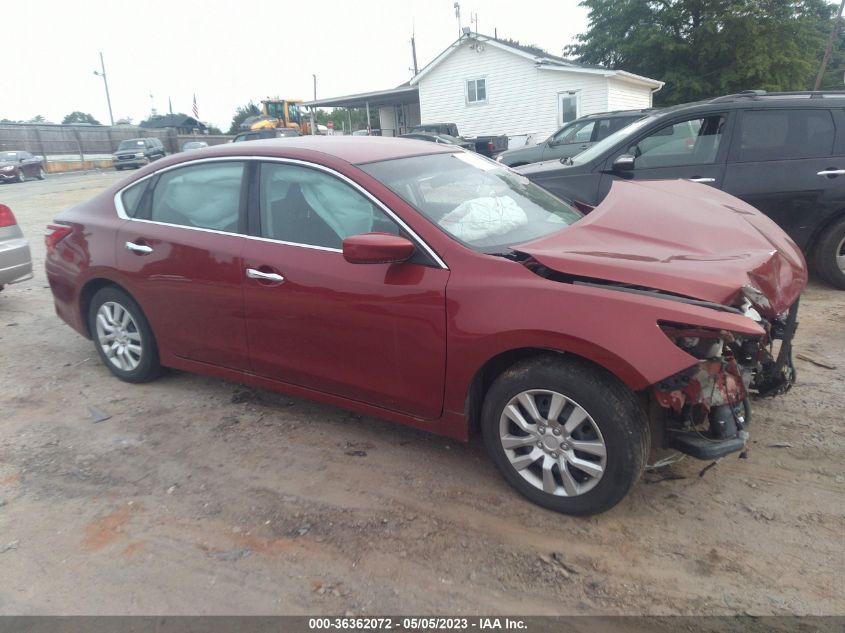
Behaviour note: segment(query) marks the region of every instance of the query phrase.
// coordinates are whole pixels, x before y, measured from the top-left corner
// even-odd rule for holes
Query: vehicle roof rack
[[[710,103],[730,102],[745,99],[757,100],[769,98],[807,98],[811,99],[826,98],[841,98],[845,97],[845,91],[841,90],[811,91],[796,91],[768,92],[764,90],[747,90],[741,92],[717,97],[710,100]]]

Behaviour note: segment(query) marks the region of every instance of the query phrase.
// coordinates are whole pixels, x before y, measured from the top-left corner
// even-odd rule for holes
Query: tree
[[[94,125],[101,125],[101,123],[90,114],[79,111],[75,111],[63,117],[62,124],[84,123]]]
[[[26,121],[26,123],[44,123],[47,121],[46,120],[44,116],[39,114]]]
[[[237,108],[232,120],[228,134],[233,135],[239,133],[241,123],[247,118],[251,116],[256,116],[261,114],[259,107],[254,102],[250,101],[246,106],[242,106]]]
[[[581,5],[588,8],[588,32],[576,36],[577,44],[567,47],[567,53],[584,62],[627,71],[665,81],[667,85],[655,95],[655,105],[668,105],[750,89],[777,90],[802,90],[811,87],[825,44],[825,33],[829,31],[834,7],[823,0],[582,0]]]
[[[213,125],[208,124],[206,128],[206,132],[211,135],[222,135],[223,133],[221,129]]]

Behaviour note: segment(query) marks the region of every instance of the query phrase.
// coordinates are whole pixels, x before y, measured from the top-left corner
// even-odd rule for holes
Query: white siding
[[[483,52],[479,53],[470,48],[470,42],[466,42],[419,81],[421,123],[455,122],[463,136],[476,136],[482,134],[505,134],[511,137],[532,135],[535,141],[541,140],[560,127],[558,94],[570,91],[579,92],[579,116],[609,110],[608,81],[604,75],[578,72],[537,69],[533,61],[495,47],[488,42]],[[466,100],[466,80],[479,78],[486,79],[487,102],[468,104]]]
[[[650,88],[619,80],[611,77],[608,81],[608,98],[609,110],[621,110],[647,108],[652,106],[652,94]]]

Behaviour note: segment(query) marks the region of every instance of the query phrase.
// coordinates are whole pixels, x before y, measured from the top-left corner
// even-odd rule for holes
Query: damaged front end
[[[746,301],[742,308],[744,314],[760,323],[766,332],[761,338],[744,336],[723,330],[714,330],[681,324],[660,322],[660,328],[673,343],[698,360],[696,364],[655,384],[651,391],[658,407],[651,413],[660,423],[664,447],[672,448],[700,459],[715,459],[730,453],[745,450],[749,436],[747,429],[750,418],[749,395],[769,396],[787,392],[796,379],[792,361],[791,346],[797,326],[798,300],[786,313],[770,319],[764,318]]]

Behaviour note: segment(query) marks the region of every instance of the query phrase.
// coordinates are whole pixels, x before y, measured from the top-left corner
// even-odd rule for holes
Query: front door
[[[445,367],[445,289],[449,271],[438,266],[411,261],[398,264],[350,264],[342,257],[342,239],[351,235],[372,232],[400,233],[404,230],[370,198],[332,173],[299,164],[267,161],[260,168],[258,213],[252,213],[260,239],[250,239],[244,253],[244,290],[249,349],[254,374],[359,401],[425,419],[438,418],[442,409]]]
[[[722,142],[726,135],[729,118],[728,113],[717,113],[676,120],[645,132],[622,151],[610,157],[605,165],[605,172],[602,176],[599,187],[599,200],[603,199],[613,182],[620,177],[637,180],[686,179],[720,188],[724,177],[727,144]],[[623,174],[609,173],[613,162],[621,153],[635,156],[635,169]]]
[[[245,239],[239,232],[239,213],[244,163],[235,161],[219,162],[215,161],[170,170],[163,173],[145,197],[137,216],[124,222],[119,230],[117,251],[118,269],[127,275],[127,288],[139,303],[149,320],[160,346],[181,358],[242,370],[249,369],[243,311],[241,250]]]

